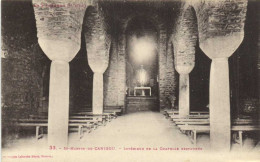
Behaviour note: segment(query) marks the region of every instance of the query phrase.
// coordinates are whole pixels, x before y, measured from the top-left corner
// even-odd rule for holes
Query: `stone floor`
[[[33,159],[32,155],[37,155],[52,156],[53,157],[40,157],[38,160],[46,161],[47,160],[52,161],[57,158],[60,161],[68,161],[76,159],[82,160],[88,158],[94,161],[99,161],[101,157],[109,161],[123,161],[128,159],[121,160],[121,155],[125,157],[134,157],[136,155],[140,156],[134,160],[139,161],[147,161],[143,159],[149,158],[149,161],[157,161],[156,158],[165,159],[162,161],[167,161],[170,159],[184,161],[192,161],[196,159],[200,159],[197,161],[206,161],[212,158],[212,162],[218,158],[222,158],[225,154],[216,154],[209,151],[209,135],[205,134],[198,135],[197,146],[194,146],[186,135],[181,133],[176,126],[175,126],[160,113],[148,111],[129,114],[121,116],[104,126],[102,126],[88,134],[86,132],[84,136],[80,141],[77,137],[77,133],[70,133],[69,138],[68,150],[65,148],[57,148],[57,150],[50,150],[48,145],[46,136],[38,141],[35,140],[33,134],[29,137],[24,137],[10,143],[2,149],[3,160],[8,161],[19,160],[32,161],[37,160],[36,156]],[[232,144],[232,149],[230,153],[226,154],[229,158],[225,160],[234,159],[241,160],[244,158],[260,159],[259,152],[260,154],[260,144],[250,139],[246,139],[242,148],[237,144]],[[24,155],[19,158],[6,157],[15,155]],[[22,158],[26,155],[32,156],[30,158]],[[205,160],[204,156],[211,154]]]

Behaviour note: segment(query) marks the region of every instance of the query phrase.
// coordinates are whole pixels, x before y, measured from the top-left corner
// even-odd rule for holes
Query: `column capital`
[[[240,45],[244,37],[243,33],[242,32],[240,33],[234,33],[229,35],[223,36],[217,36],[208,38],[204,40],[200,40],[200,47],[203,51],[210,59],[219,58],[227,58],[231,56],[236,50]]]
[[[64,1],[56,0],[47,1],[45,0],[32,0],[33,5],[34,13],[36,21],[37,33],[38,40],[39,44],[43,51],[48,57],[51,60],[63,60],[68,62],[72,60],[80,49],[83,18],[85,14],[86,7],[89,5],[88,1],[78,0],[62,0]],[[48,16],[52,14],[54,16]]]
[[[38,38],[38,41],[40,46],[43,51],[47,56],[50,60],[58,60],[62,61],[69,62],[73,59],[78,52],[80,48],[79,44],[76,43],[72,41],[56,40],[40,38]]]
[[[184,66],[176,65],[175,68],[177,72],[181,75],[187,75],[185,74],[189,75],[189,74],[193,69],[195,65],[194,63],[192,66]]]

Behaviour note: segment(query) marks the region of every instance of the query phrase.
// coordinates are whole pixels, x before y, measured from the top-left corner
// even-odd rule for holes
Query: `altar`
[[[149,96],[151,96],[151,87],[134,87],[134,96],[136,96],[136,91],[138,90],[142,90],[142,95],[140,96],[145,96],[145,90],[149,90]]]

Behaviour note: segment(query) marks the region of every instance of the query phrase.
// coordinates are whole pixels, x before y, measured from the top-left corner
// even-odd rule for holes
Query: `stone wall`
[[[32,47],[21,47],[15,48],[9,47],[2,47],[5,52],[5,58],[2,57],[2,107],[3,117],[11,117],[11,115],[5,116],[5,112],[8,112],[12,114],[18,115],[22,117],[27,117],[28,114],[37,113],[39,109],[40,101],[41,97],[42,79],[41,72],[38,66],[40,66],[38,61],[35,57],[34,48],[40,48],[34,46]],[[18,37],[11,37],[17,40]]]
[[[171,107],[175,107],[177,103],[176,101],[177,97],[177,84],[178,80],[176,79],[177,75],[174,65],[174,48],[172,43],[170,39],[168,42],[167,50],[166,65],[167,69],[166,73],[165,92],[164,94],[166,98],[170,101]]]
[[[44,106],[42,98],[44,95],[43,82],[44,72],[49,68],[43,68],[48,66],[49,61],[42,51],[37,42],[35,21],[31,2],[27,2],[2,2],[2,14],[1,47],[2,52],[1,53],[1,96],[2,130],[2,145],[4,145],[16,138],[16,128],[12,126],[13,122],[9,119],[27,118],[29,114],[35,114],[42,110]]]
[[[107,106],[116,106],[119,104],[118,101],[118,95],[119,89],[118,82],[119,84],[118,77],[119,79],[118,68],[119,61],[118,58],[118,45],[116,40],[114,39],[112,39],[112,43],[110,51],[109,62],[108,68],[104,74],[104,105]]]
[[[44,55],[37,43],[35,24],[33,9],[31,3],[27,2],[20,2],[20,4],[12,3],[3,3],[4,9],[2,13],[4,16],[2,22],[2,37],[1,35],[2,43],[2,112],[2,116],[4,120],[11,117],[15,118],[26,117],[30,114],[37,113],[40,109],[41,103],[41,98],[43,94],[43,77],[44,69],[43,67],[47,64],[48,60]],[[19,9],[19,5],[23,5],[27,9],[26,11]],[[14,17],[10,20],[10,16]],[[31,34],[34,33],[34,36]]]
[[[167,33],[166,29],[161,29],[159,32],[159,39],[158,43],[159,47],[158,51],[159,59],[159,95],[160,109],[162,109],[166,100],[167,94],[167,59]]]
[[[109,63],[107,70],[105,73],[104,78],[104,106],[122,106],[124,110],[125,106],[126,85],[126,69],[125,50],[125,35],[120,30],[118,33],[114,33],[112,41],[112,44],[110,52]]]

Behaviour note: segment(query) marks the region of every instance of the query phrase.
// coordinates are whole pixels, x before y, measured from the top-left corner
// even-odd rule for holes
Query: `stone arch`
[[[112,88],[107,91],[105,95],[105,106],[120,106],[125,107],[126,81],[126,60],[125,56],[126,50],[126,35],[125,35],[127,27],[130,21],[136,17],[143,17],[152,23],[156,28],[158,32],[158,53],[159,67],[158,72],[159,78],[158,76],[159,82],[159,94],[160,106],[162,110],[165,100],[172,92],[174,87],[168,80],[173,78],[169,78],[174,75],[169,76],[168,72],[169,67],[166,63],[168,58],[169,53],[167,52],[168,38],[169,40],[166,26],[163,21],[163,19],[156,13],[152,12],[138,13],[134,12],[122,17],[118,21],[117,26],[118,24],[118,29],[116,39],[116,46],[114,43],[116,50],[111,54],[114,61],[113,62],[114,66],[108,67],[107,75],[109,75],[109,79],[111,83],[110,82]],[[172,69],[171,73],[173,74],[175,73],[175,69]],[[117,80],[116,85],[113,84],[113,80]],[[116,94],[113,89],[118,89]],[[112,70],[114,73],[112,74]]]
[[[125,19],[125,20],[122,25],[123,31],[123,33],[125,33],[129,23],[132,21],[137,17],[142,17],[147,20],[151,22],[153,24],[154,24],[155,27],[158,32],[164,27],[163,22],[162,23],[158,15],[154,13],[151,14],[153,15],[149,15],[146,13],[134,13],[130,15]]]
[[[122,38],[121,40],[123,41],[120,48],[123,49],[120,51],[124,51],[125,49],[126,43],[125,32],[130,21],[136,17],[143,17],[151,22],[156,27],[158,34],[158,40],[157,38],[158,44],[158,49],[157,47],[158,53],[158,64],[159,68],[158,71],[159,89],[158,87],[159,95],[158,93],[160,104],[160,111],[163,107],[164,103],[167,96],[169,96],[169,92],[167,92],[167,86],[169,87],[172,85],[168,86],[167,83],[167,64],[166,66],[167,58],[167,29],[160,16],[155,13],[151,12],[147,13],[141,13],[143,14],[138,13],[134,13],[125,18],[121,25],[122,26],[121,30]]]
[[[125,33],[124,34],[126,38],[126,53],[125,57],[126,61],[126,81],[128,92],[128,96],[133,94],[134,88],[138,82],[134,83],[136,78],[136,71],[140,67],[141,63],[149,73],[148,77],[151,79],[152,78],[156,81],[156,80],[158,73],[158,47],[159,33],[157,25],[152,21],[145,16],[141,15],[137,15],[130,18],[125,29]],[[130,41],[134,38],[142,40],[144,38],[148,38],[151,40],[153,40],[153,44],[155,51],[154,55],[150,58],[144,58],[142,63],[135,59],[136,58],[131,51],[133,51],[132,50],[134,46],[130,45],[134,42]],[[158,92],[157,83],[155,82],[154,86],[152,88],[152,94],[157,96]],[[147,60],[152,59],[149,61]]]

